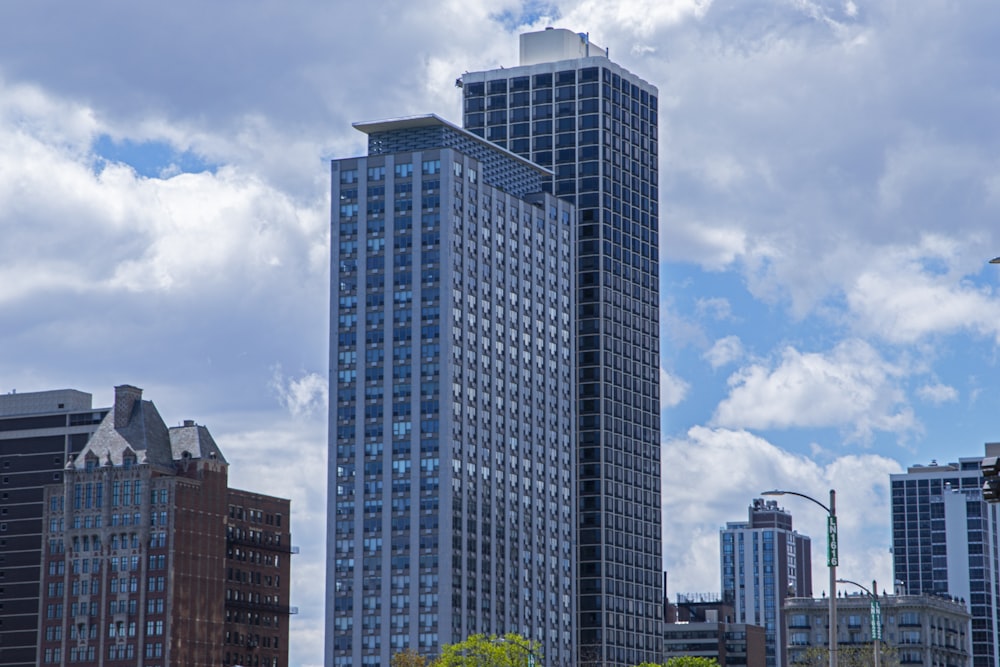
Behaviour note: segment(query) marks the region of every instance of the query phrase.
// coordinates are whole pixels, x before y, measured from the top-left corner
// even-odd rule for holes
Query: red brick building
[[[247,667],[275,667],[287,664],[289,627],[287,620],[294,609],[289,606],[290,547],[288,525],[290,504],[287,500],[240,490],[229,490],[226,528],[225,665],[243,665]]]
[[[228,489],[228,463],[207,429],[187,420],[181,427],[167,428],[152,402],[142,400],[142,390],[126,385],[115,388],[115,404],[81,452],[67,463],[62,483],[46,489],[39,637],[39,664],[143,665],[147,667],[229,665],[238,664],[274,667],[287,665],[289,567],[287,522],[289,501]],[[270,516],[281,516],[282,527],[270,526],[268,538],[286,550],[279,558],[253,555],[255,574],[241,590],[239,598],[255,602],[236,611],[227,577],[237,551],[229,537],[237,522],[229,518],[230,508],[241,504],[246,498],[259,499],[253,509],[268,507]],[[268,651],[228,653],[227,639],[247,617],[254,623],[267,614],[266,633],[253,633],[267,638]],[[256,608],[256,600],[285,600],[285,606],[271,604]]]

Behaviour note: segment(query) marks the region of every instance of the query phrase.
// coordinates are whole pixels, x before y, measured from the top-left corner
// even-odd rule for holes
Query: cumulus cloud
[[[293,417],[310,416],[326,409],[328,398],[328,384],[326,378],[316,373],[307,373],[297,378],[285,378],[279,367],[274,370],[272,385],[278,397],[279,402],[288,410]]]
[[[967,332],[1000,340],[1000,303],[993,292],[976,286],[968,277],[982,270],[986,260],[979,240],[975,238],[961,240],[938,234],[928,234],[921,237],[919,244],[905,247],[894,246],[884,249],[882,256],[863,271],[847,289],[846,296],[855,325],[859,330],[895,343],[913,343],[927,337]]]
[[[889,431],[902,436],[918,427],[916,421],[898,384],[903,369],[887,361],[868,343],[857,339],[840,342],[828,353],[805,353],[787,346],[773,365],[758,361],[743,368],[729,378],[730,394],[718,406],[713,419],[715,426],[749,428],[836,427],[861,440],[871,437],[874,431]]]
[[[690,385],[681,378],[660,368],[660,402],[661,410],[675,406],[682,402],[690,389]]]
[[[178,174],[168,178],[146,178],[120,162],[95,166],[90,144],[100,127],[91,110],[22,86],[1,90],[0,140],[6,148],[0,158],[0,206],[5,242],[0,248],[0,302],[28,298],[47,290],[93,291],[101,290],[206,292],[226,282],[251,290],[263,282],[295,275],[322,274],[326,267],[310,246],[326,248],[323,203],[316,199],[306,207],[242,169],[227,166],[214,173]],[[71,120],[63,130],[49,131],[63,116]],[[21,123],[9,122],[11,113],[20,116]]]
[[[703,355],[714,370],[739,360],[743,356],[744,352],[742,342],[737,336],[728,336],[723,338],[716,340],[712,347]]]
[[[663,481],[664,551],[671,598],[682,592],[720,591],[718,531],[729,521],[745,521],[750,502],[766,489],[792,490],[809,495],[828,505],[828,489],[836,488],[842,576],[865,581],[875,576],[879,581],[891,581],[891,560],[888,550],[890,519],[889,475],[903,470],[898,462],[878,455],[844,456],[828,460],[824,465],[803,455],[791,453],[745,431],[693,426],[685,436],[663,443]],[[808,502],[788,496],[775,499],[793,515],[794,528],[812,538],[814,595],[825,589],[825,512]]]
[[[728,299],[719,297],[713,297],[711,298],[697,299],[695,305],[695,310],[698,315],[710,317],[719,320],[728,320],[732,315],[732,308]]]
[[[953,402],[958,400],[958,392],[954,387],[938,383],[933,384],[928,384],[920,386],[917,391],[917,395],[922,399],[932,404],[939,405],[948,402]]]

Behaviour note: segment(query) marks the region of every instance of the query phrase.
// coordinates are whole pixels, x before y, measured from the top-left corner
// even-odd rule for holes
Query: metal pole
[[[878,627],[873,640],[874,654],[874,667],[880,667],[880,644],[881,628]],[[877,582],[873,578],[872,587],[872,596],[875,603],[874,608],[878,603]],[[881,619],[881,614],[879,614],[878,622],[880,625]]]
[[[836,589],[837,583],[836,578],[837,555],[836,533],[831,530],[828,534],[829,545],[828,545],[830,585],[829,618],[829,667],[837,667],[837,626]],[[835,490],[830,489],[829,515],[833,522],[832,526],[836,527],[836,519]]]

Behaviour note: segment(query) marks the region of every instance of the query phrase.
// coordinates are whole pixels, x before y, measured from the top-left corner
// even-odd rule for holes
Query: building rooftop
[[[221,452],[206,428],[189,421],[180,427],[167,428],[153,402],[141,400],[142,390],[128,385],[123,385],[115,388],[115,404],[105,417],[80,454],[66,466],[80,469],[86,467],[87,459],[96,459],[98,465],[122,466],[130,455],[137,464],[145,463],[171,468],[177,462],[192,458],[210,458],[226,462]]]
[[[541,31],[522,33],[519,40],[520,52],[519,65],[528,65],[598,56],[608,58],[608,49],[599,46],[591,42],[589,38],[589,33],[576,33],[570,30],[548,27]]]
[[[544,177],[549,178],[553,176],[553,171],[520,156],[434,114],[425,114],[388,119],[356,122],[351,126],[369,136],[369,148],[370,154],[408,150],[417,150],[421,148],[438,148],[454,146],[455,141],[449,141],[445,135],[453,133],[459,138],[471,141],[503,154],[521,164],[536,170]],[[428,130],[426,129],[442,131],[433,141],[419,146],[409,145],[397,148],[391,145],[384,148],[377,143],[384,140],[384,135],[412,130]],[[376,152],[372,153],[374,140]]]
[[[61,389],[36,392],[17,393],[13,391],[7,394],[0,395],[0,417],[87,410],[92,409],[92,395],[81,391],[70,389]]]

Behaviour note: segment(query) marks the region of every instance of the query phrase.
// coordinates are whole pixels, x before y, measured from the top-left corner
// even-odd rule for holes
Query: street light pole
[[[835,490],[831,489],[829,493],[830,497],[828,524],[828,561],[830,581],[830,617],[829,638],[830,654],[829,667],[837,667],[838,649],[838,623],[836,603],[836,570],[839,563],[838,553],[837,524],[835,506]]]
[[[858,587],[870,596],[871,601],[870,608],[870,621],[871,633],[873,641],[874,661],[874,667],[880,667],[881,613],[877,592],[877,582],[873,578],[871,591],[861,584],[854,581],[845,579],[838,579],[838,583],[848,583]]]
[[[769,496],[794,495],[810,501],[824,509],[828,514],[827,530],[828,544],[827,559],[830,579],[829,620],[829,667],[837,667],[838,649],[837,633],[838,627],[836,600],[836,569],[839,562],[836,508],[836,493],[834,489],[830,489],[829,496],[829,506],[825,505],[811,496],[794,491],[782,490],[765,491],[760,495]]]

